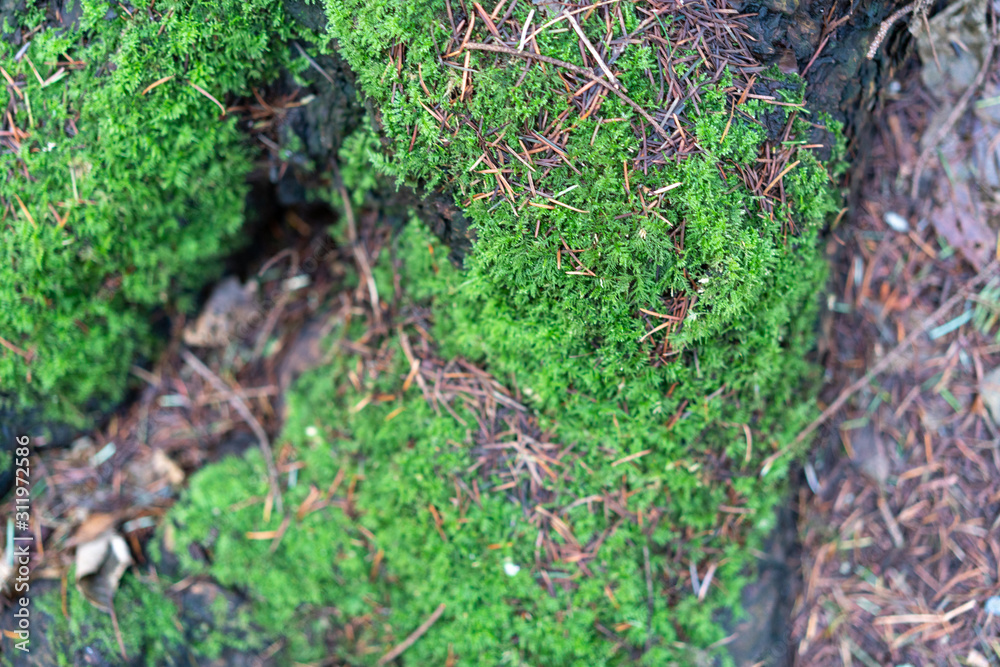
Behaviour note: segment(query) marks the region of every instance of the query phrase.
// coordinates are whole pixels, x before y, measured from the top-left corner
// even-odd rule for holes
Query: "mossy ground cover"
[[[0,390],[15,410],[41,409],[47,417],[84,424],[94,408],[104,408],[122,396],[130,363],[155,351],[151,313],[180,296],[188,296],[218,274],[220,260],[238,246],[251,153],[233,115],[220,112],[229,95],[251,96],[251,87],[273,78],[281,69],[308,65],[286,45],[292,31],[278,3],[183,0],[156,3],[155,10],[129,11],[120,5],[83,0],[75,19],[67,14],[63,27],[50,8],[28,8],[0,30],[9,37],[17,26],[24,45],[0,38],[0,64],[6,80],[0,90],[4,134],[0,138],[0,331],[6,345],[0,351]]]
[[[405,664],[543,664],[694,664],[726,637],[715,612],[734,608],[784,488],[793,439],[812,414],[807,356],[824,268],[816,237],[836,201],[829,174],[806,141],[815,129],[836,135],[836,128],[802,109],[802,82],[743,62],[729,67],[705,58],[705,42],[690,38],[691,14],[643,17],[631,4],[578,13],[579,31],[565,25],[533,34],[528,47],[551,62],[477,48],[527,34],[534,8],[514,2],[505,15],[445,13],[435,2],[326,2],[330,30],[376,109],[380,135],[364,132],[348,143],[342,174],[356,193],[372,168],[398,179],[451,188],[475,224],[476,244],[460,271],[418,224],[409,225],[374,269],[374,281],[402,330],[346,324],[336,334],[361,355],[343,353],[297,385],[284,435],[288,516],[265,516],[266,474],[256,453],[199,472],[168,519],[183,574],[204,573],[248,592],[261,641],[285,637],[285,660],[316,660],[331,651],[348,663],[373,664],[443,602],[445,614],[401,659]],[[470,359],[518,396],[532,428],[489,429],[476,392],[444,402],[417,387],[404,337],[426,340],[423,352],[442,362]],[[601,45],[616,33],[621,41],[613,69],[630,103],[570,67],[591,66],[578,33]],[[653,128],[634,108],[659,109],[683,100]],[[196,543],[211,556],[206,563],[186,548]],[[217,652],[226,642],[217,637],[200,649]],[[773,94],[751,97],[751,81]],[[430,326],[431,337],[413,327],[413,318]]]

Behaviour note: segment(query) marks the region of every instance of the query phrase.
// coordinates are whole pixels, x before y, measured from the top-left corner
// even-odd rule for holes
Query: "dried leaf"
[[[124,538],[116,532],[109,530],[93,540],[80,545],[76,553],[76,584],[79,591],[97,608],[110,613],[112,608],[112,601],[121,578],[130,565],[134,562],[128,546]]]
[[[86,517],[76,530],[69,540],[66,546],[73,546],[91,542],[95,540],[113,528],[118,519],[118,515],[106,513],[93,513]]]
[[[937,200],[942,203],[933,209],[931,219],[937,232],[953,247],[960,252],[977,270],[981,270],[989,263],[995,251],[996,234],[986,224],[986,216],[981,204],[974,198],[969,186],[962,182],[956,182],[952,185],[943,177],[938,185]]]
[[[236,277],[228,277],[220,282],[215,288],[196,321],[184,329],[183,336],[184,342],[190,346],[213,347],[223,347],[240,334],[240,328],[248,323],[258,314],[257,284],[254,280],[242,286]]]
[[[151,463],[155,474],[157,478],[161,478],[166,477],[172,486],[179,486],[184,482],[186,475],[179,465],[169,458],[163,450],[157,449],[153,453]]]
[[[980,382],[979,390],[982,401],[988,408],[995,423],[1000,424],[1000,367],[997,367],[985,375]]]

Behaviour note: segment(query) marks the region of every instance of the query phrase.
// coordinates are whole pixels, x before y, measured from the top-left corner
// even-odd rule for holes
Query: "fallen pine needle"
[[[412,633],[403,641],[379,659],[377,664],[381,666],[390,662],[400,655],[417,641],[437,621],[444,611],[446,606],[445,603],[441,603],[429,617]]]
[[[763,193],[765,195],[789,172],[800,163],[800,160],[796,160],[796,161],[789,165],[778,174],[764,190]]]
[[[278,534],[278,530],[271,530],[269,531],[250,531],[245,533],[245,538],[251,540],[273,540]]]
[[[612,463],[612,467],[615,467],[619,465],[641,457],[652,452],[651,448],[637,453],[629,455]]]
[[[2,337],[0,337],[0,345],[30,362],[32,355],[19,347],[8,341]]]
[[[148,86],[142,91],[140,95],[143,96],[152,90],[161,85],[175,78],[175,75],[170,75],[155,81]]]
[[[13,197],[15,197],[22,211],[34,228],[37,229],[37,225],[33,217],[30,213],[21,199],[15,192]]]
[[[651,193],[654,195],[659,195],[676,188],[681,186],[683,182],[678,182],[659,188]]]
[[[862,377],[840,392],[836,399],[808,426],[800,432],[790,446],[797,445],[803,441],[842,407],[851,396],[864,387],[899,358],[921,334],[931,328],[938,319],[960,302],[966,299],[975,288],[995,275],[1000,267],[1000,261],[995,260],[972,278],[907,336],[899,345],[886,355]],[[762,467],[761,476],[766,475],[773,463],[788,450],[788,445],[769,456]]]
[[[267,467],[272,497],[278,511],[282,512],[282,499],[278,478],[278,474],[269,440],[263,428],[254,416],[243,399],[187,349],[183,349],[180,354],[187,364],[218,391],[228,397],[229,403],[251,428],[258,440],[259,446]]]
[[[640,338],[638,342],[641,342],[650,336],[663,329],[672,325],[673,323],[672,321],[668,321],[659,325],[650,331]]]
[[[224,106],[213,96],[205,89],[190,81],[188,81],[189,85],[216,104],[219,108],[223,116],[227,114]]]

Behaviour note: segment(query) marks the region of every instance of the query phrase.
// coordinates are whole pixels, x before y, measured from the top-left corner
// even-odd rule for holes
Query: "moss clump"
[[[552,72],[478,52],[468,59],[475,90],[469,97],[454,94],[465,71],[448,68],[439,57],[450,33],[437,5],[425,2],[327,0],[330,30],[376,106],[390,149],[387,157],[370,134],[347,142],[345,176],[361,186],[365,153],[380,170],[397,178],[451,187],[475,224],[477,240],[462,272],[439,260],[446,256],[421,227],[410,225],[394,242],[403,279],[396,284],[387,265],[375,268],[380,295],[406,284],[393,303],[430,299],[444,357],[471,356],[518,387],[536,409],[548,440],[573,447],[572,468],[548,480],[540,497],[505,496],[499,478],[476,479],[469,469],[476,420],[459,406],[455,418],[435,413],[417,392],[399,389],[408,368],[392,340],[379,349],[392,364],[358,388],[347,377],[354,362],[344,358],[298,385],[285,437],[304,464],[288,502],[308,498],[307,485],[355,484],[348,497],[296,521],[276,549],[246,539],[246,532],[277,528],[280,517],[263,522],[259,506],[226,512],[242,499],[267,492],[264,471],[255,454],[195,477],[190,494],[171,514],[184,544],[208,542],[213,565],[185,564],[252,592],[261,627],[290,627],[288,660],[313,658],[324,639],[350,661],[373,663],[444,601],[447,610],[435,626],[401,657],[402,664],[435,664],[451,656],[478,664],[696,664],[709,652],[726,662],[716,643],[727,633],[713,621],[720,607],[738,610],[740,592],[782,494],[790,456],[776,457],[813,414],[806,358],[825,268],[816,243],[820,227],[837,202],[824,165],[806,148],[797,150],[780,202],[766,200],[737,175],[759,159],[767,136],[759,122],[787,121],[786,110],[751,101],[729,122],[726,75],[711,83],[696,64],[688,76],[706,83],[685,120],[699,152],[644,170],[635,166],[635,129],[609,118],[631,118],[632,110],[609,96],[598,119],[566,114],[560,147],[565,159],[547,161],[543,196],[498,187],[493,173],[476,173],[484,152],[516,186],[528,182],[531,168],[512,154],[565,108],[568,95]],[[569,538],[594,548],[593,561],[539,560],[535,550],[544,513],[557,516]],[[618,59],[619,77],[640,105],[655,103],[645,78],[650,56],[638,47]],[[661,350],[643,310],[660,311],[672,298],[687,301],[686,317]],[[552,31],[538,38],[544,54],[573,62],[577,47],[573,33]],[[802,101],[802,83],[761,72],[789,105]],[[690,568],[715,576],[702,601],[692,593]],[[462,504],[458,481],[481,481],[482,502]],[[789,140],[800,143],[810,128],[801,116],[791,124]],[[581,500],[597,498],[607,511],[589,511]],[[636,28],[638,18],[622,7],[626,30]],[[368,397],[392,394],[393,401],[368,403]],[[517,5],[513,15],[523,21],[530,8]],[[545,590],[554,576],[567,585]],[[504,564],[521,565],[511,577]]]
[[[265,468],[257,451],[209,467],[192,477],[190,489],[169,515],[183,574],[206,573],[227,586],[245,590],[253,601],[253,625],[285,638],[287,649],[278,655],[281,663],[318,660],[332,652],[350,664],[373,664],[444,602],[446,608],[440,619],[400,660],[407,665],[444,664],[451,654],[461,665],[604,665],[625,663],[651,639],[644,664],[693,664],[697,649],[725,636],[710,620],[716,610],[736,604],[744,558],[734,548],[717,574],[726,581],[725,589],[714,590],[703,604],[690,599],[672,608],[664,585],[672,565],[662,556],[671,546],[658,538],[651,567],[657,591],[652,601],[647,596],[643,551],[648,537],[636,522],[618,525],[588,559],[589,577],[573,564],[537,568],[536,528],[529,512],[494,479],[469,472],[469,449],[475,445],[475,414],[456,400],[455,417],[435,412],[416,386],[401,390],[408,366],[397,342],[387,342],[381,351],[390,362],[376,380],[365,379],[359,392],[347,378],[357,359],[345,356],[301,379],[289,400],[290,417],[282,437],[301,466],[284,502],[296,509],[315,491],[334,490],[323,508],[292,518],[286,533],[274,549],[270,540],[248,540],[247,532],[277,530],[283,517],[263,521],[263,498],[267,493]],[[592,544],[613,523],[581,506],[564,518],[581,544]],[[409,228],[400,243],[428,248],[425,233]],[[211,565],[189,556],[195,543],[211,554]],[[479,503],[457,491],[459,483],[471,488],[475,480]],[[597,625],[621,634],[621,644],[607,640]],[[397,396],[357,408],[371,394]],[[557,583],[553,596],[546,590],[544,577]],[[441,518],[440,533],[435,525],[435,511]]]
[[[327,0],[329,31],[379,110],[383,130],[390,142],[389,157],[376,156],[375,165],[399,178],[452,187],[474,223],[478,241],[467,265],[473,290],[504,302],[522,322],[555,321],[586,347],[598,373],[630,375],[641,371],[661,337],[642,338],[652,327],[640,309],[662,312],[666,299],[690,302],[684,326],[670,336],[674,351],[713,344],[731,330],[751,328],[765,294],[788,288],[779,279],[791,265],[807,264],[815,258],[815,233],[835,204],[826,171],[809,148],[796,152],[797,166],[785,177],[786,203],[773,208],[750,190],[737,174],[757,161],[766,137],[764,116],[785,116],[787,109],[752,99],[729,121],[731,80],[726,74],[710,84],[708,66],[682,65],[701,98],[685,115],[687,132],[700,149],[687,158],[646,167],[636,162],[640,146],[632,108],[609,94],[596,114],[574,113],[571,94],[553,69],[495,53],[471,52],[467,70],[449,67],[440,56],[451,38],[450,25],[436,2]],[[647,47],[627,47],[615,64],[619,79],[639,106],[657,109],[656,94],[646,77],[653,66]],[[572,30],[548,30],[536,36],[539,50],[547,57],[578,63],[580,41]],[[758,80],[779,89],[785,103],[801,103],[803,84],[767,71]],[[533,168],[528,164],[548,133],[557,136],[561,150]],[[596,17],[581,24],[595,42],[604,39],[605,22]],[[622,9],[625,30],[635,30],[640,19],[630,6]],[[512,20],[525,21],[531,6],[514,6]],[[488,166],[500,169],[511,190],[501,187]],[[463,81],[471,81],[472,92],[460,100]],[[679,182],[680,186],[657,195],[653,193]],[[389,48],[402,55],[390,63]]]
[[[150,315],[154,308],[217,275],[218,259],[232,252],[243,217],[244,181],[252,156],[231,115],[223,118],[214,99],[224,104],[229,94],[250,96],[250,87],[268,79],[282,67],[298,68],[284,43],[290,30],[276,0],[175,0],[157,3],[155,10],[130,11],[95,0],[82,0],[79,21],[64,29],[42,10],[29,10],[17,17],[22,31],[35,33],[19,59],[19,47],[0,39],[0,66],[19,85],[0,87],[0,103],[11,122],[0,156],[0,336],[22,352],[0,349],[0,389],[15,409],[42,408],[48,417],[81,422],[88,410],[118,399],[124,388],[129,365],[139,355],[153,352]]]
[[[460,69],[448,67],[440,56],[452,37],[448,19],[433,2],[327,0],[330,31],[378,108],[391,149],[389,156],[372,155],[374,165],[393,176],[452,186],[476,226],[477,240],[460,279],[450,284],[435,274],[424,289],[436,295],[437,327],[446,351],[484,361],[498,377],[513,377],[560,437],[588,451],[592,488],[568,490],[564,499],[612,488],[623,474],[630,488],[655,488],[670,498],[663,531],[711,530],[720,524],[719,504],[748,505],[747,523],[757,523],[779,496],[789,457],[781,458],[761,477],[762,462],[792,440],[814,408],[803,385],[812,370],[805,360],[826,269],[816,240],[824,220],[836,209],[837,195],[826,169],[810,148],[795,149],[781,184],[785,197],[766,199],[739,175],[765,156],[766,126],[790,124],[787,144],[797,147],[814,127],[803,108],[792,121],[786,112],[804,100],[804,82],[771,70],[757,76],[785,105],[748,101],[731,118],[731,77],[690,59],[677,70],[700,87],[699,100],[685,114],[685,129],[698,151],[645,168],[637,163],[636,113],[609,94],[597,114],[579,113],[572,105],[572,94],[553,70],[495,53],[472,52]],[[659,108],[650,82],[651,54],[640,46],[628,46],[614,66],[633,100],[647,109]],[[542,54],[579,65],[579,38],[569,29],[544,31],[536,37]],[[528,153],[514,157],[525,142],[546,134],[559,137],[560,154],[531,170]],[[668,335],[647,335],[661,320],[645,311],[668,313],[681,302],[685,319]],[[593,41],[603,40],[607,24],[599,18],[579,21]],[[635,30],[640,20],[631,7],[622,7],[622,30]],[[609,467],[609,460],[649,451],[625,469]],[[502,169],[510,190],[480,166],[486,159]],[[516,4],[512,16],[523,25],[531,6]],[[410,272],[427,256],[418,245],[408,262]],[[472,82],[472,93],[461,95],[463,77]],[[686,538],[689,547],[697,552],[702,538]],[[840,129],[830,121],[825,127],[834,140]],[[565,129],[552,135],[557,115]]]
[[[110,615],[95,608],[70,584],[66,590],[65,607],[58,585],[32,600],[33,627],[44,628],[44,638],[32,642],[30,658],[39,655],[40,662],[31,664],[49,664],[53,667],[69,667],[80,664],[91,664],[92,660],[106,661],[111,664],[124,664]],[[122,640],[130,660],[152,665],[180,664],[174,657],[185,644],[179,625],[177,609],[154,582],[143,582],[129,573],[123,579],[114,599]],[[71,582],[74,576],[72,571],[68,575]],[[11,650],[12,656],[19,651]]]

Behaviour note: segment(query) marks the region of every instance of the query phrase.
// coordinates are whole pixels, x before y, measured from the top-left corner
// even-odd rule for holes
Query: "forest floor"
[[[926,83],[940,78],[938,64],[913,60],[898,75],[875,114],[875,138],[857,158],[858,199],[849,216],[831,232],[829,253],[833,258],[829,308],[823,317],[819,353],[826,370],[825,403],[848,396],[805,465],[798,501],[804,591],[796,603],[791,638],[798,665],[1000,665],[1000,452],[1000,348],[994,313],[997,308],[997,222],[1000,199],[996,167],[1000,153],[1000,115],[997,96],[1000,69],[989,70],[983,88],[968,97],[968,81],[931,88]],[[954,57],[947,52],[941,70],[950,75]],[[911,183],[924,178],[920,196]],[[957,52],[954,43],[936,48]],[[964,98],[970,104],[952,113]]]
[[[993,370],[1000,367],[1000,343],[990,309],[1000,303],[995,252],[997,233],[986,221],[997,216],[998,129],[1000,125],[1000,71],[994,68],[952,124],[946,120],[963,93],[930,92],[916,62],[901,71],[877,112],[874,140],[857,158],[858,199],[828,235],[832,269],[817,358],[826,368],[825,406],[846,399],[816,436],[817,445],[805,463],[796,501],[801,545],[796,564],[804,585],[789,623],[789,658],[800,665],[961,665],[1000,665],[1000,467],[1000,390]],[[188,327],[187,340],[204,342],[237,330],[245,343],[235,355],[225,347],[185,345],[185,322],[178,320],[166,352],[152,370],[133,369],[146,384],[129,408],[113,417],[105,428],[65,450],[39,450],[37,465],[44,489],[33,509],[40,555],[34,576],[66,583],[75,548],[116,525],[139,562],[148,556],[147,542],[191,473],[229,453],[257,446],[260,434],[280,431],[284,392],[299,373],[322,362],[322,303],[352,309],[351,294],[341,282],[361,252],[370,259],[389,238],[374,209],[360,214],[356,249],[334,246],[324,231],[332,215],[322,208],[292,208],[259,232],[273,252],[248,269],[260,285],[250,324],[225,320],[240,307],[221,308],[222,320]],[[932,193],[913,197],[911,182],[922,174]],[[940,141],[921,141],[942,129]],[[288,474],[277,451],[278,473]]]

